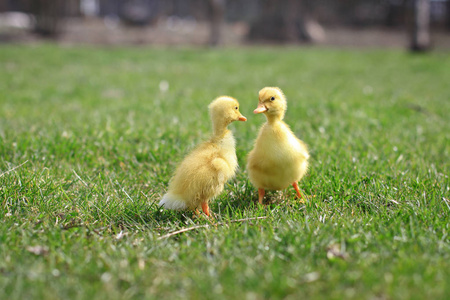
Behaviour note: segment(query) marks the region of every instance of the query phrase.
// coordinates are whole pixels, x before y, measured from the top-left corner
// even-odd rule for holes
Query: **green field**
[[[450,161],[450,58],[448,53],[413,55],[397,50],[349,50],[310,48],[238,48],[234,49],[64,48],[50,45],[20,46],[2,46],[0,52],[0,299],[434,299],[450,299]],[[241,168],[222,194],[210,206],[216,218],[160,210],[156,204],[167,188],[171,174],[186,153],[211,134],[207,106],[215,97],[224,94],[236,97],[248,122],[232,124]],[[310,173],[299,183],[305,194],[311,195],[305,205],[298,202],[293,189],[269,195],[272,203],[266,207],[257,206],[257,193],[246,178],[245,158],[265,117],[251,113],[257,104],[257,91],[265,86],[279,86],[288,98],[288,109],[285,120],[311,150]],[[199,228],[168,236],[171,232],[195,226]]]

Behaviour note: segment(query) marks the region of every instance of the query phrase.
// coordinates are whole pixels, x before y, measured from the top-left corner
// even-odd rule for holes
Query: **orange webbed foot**
[[[201,205],[203,212],[209,217],[211,217],[208,204],[207,202],[202,202]]]

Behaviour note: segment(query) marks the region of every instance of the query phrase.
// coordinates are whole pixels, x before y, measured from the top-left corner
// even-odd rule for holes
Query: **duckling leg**
[[[302,200],[300,201],[303,202],[302,195],[300,192],[298,185],[298,184],[299,183],[295,182],[292,184],[294,188],[296,191],[298,198]]]
[[[262,188],[258,188],[259,202],[261,204],[263,204],[263,199],[265,194],[265,190]]]
[[[209,218],[210,216],[209,207],[207,202],[205,201],[206,202],[202,202],[201,205],[203,211]]]

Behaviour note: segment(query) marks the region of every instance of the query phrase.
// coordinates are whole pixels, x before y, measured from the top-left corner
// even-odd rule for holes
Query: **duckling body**
[[[183,210],[185,209],[194,210],[201,206],[204,212],[209,216],[209,208],[208,204],[210,200],[218,195],[223,191],[225,183],[235,175],[238,166],[235,148],[235,141],[232,132],[226,128],[230,123],[237,120],[242,121],[247,119],[240,114],[238,107],[239,103],[233,98],[224,96],[218,98],[214,101],[209,106],[214,132],[210,140],[201,144],[189,154],[185,158],[178,167],[169,184],[168,192],[164,195],[159,204],[168,209]]]
[[[295,136],[284,122],[280,121],[275,124],[264,124],[261,128],[253,150],[249,154],[248,170],[251,181],[256,187],[260,187],[269,190],[281,190],[286,188],[295,181],[299,181],[307,171],[308,166],[307,159],[309,156],[304,143]]]
[[[224,185],[227,181],[233,177],[238,167],[235,151],[235,141],[232,134],[229,130],[223,138],[216,141],[209,141],[200,145],[189,154],[184,159],[177,169],[169,185],[169,191],[162,199],[160,205],[164,205],[165,208],[178,210],[186,209],[195,210],[205,201],[215,197],[223,191]]]
[[[308,161],[309,155],[306,144],[297,138],[286,123],[282,120],[287,106],[285,98],[282,92],[277,88],[265,88],[260,91],[260,96],[258,108],[253,112],[258,113],[265,113],[267,121],[260,130],[253,149],[249,154],[247,168],[250,180],[254,186],[258,188],[259,198],[261,204],[266,190],[282,190],[293,184],[299,198],[301,197],[297,182],[306,174],[308,167]]]

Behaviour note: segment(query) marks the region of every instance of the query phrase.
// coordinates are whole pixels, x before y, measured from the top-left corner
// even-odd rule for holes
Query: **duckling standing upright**
[[[254,111],[255,114],[264,113],[268,121],[261,127],[253,149],[248,156],[247,168],[250,180],[254,186],[258,188],[259,202],[261,205],[265,194],[265,190],[281,190],[286,188],[292,184],[299,198],[302,198],[298,185],[298,181],[304,176],[307,171],[309,154],[306,145],[293,134],[289,127],[283,120],[287,106],[287,102],[283,93],[278,87],[266,87],[259,91],[259,102],[258,106]]]
[[[239,112],[239,102],[235,99],[227,96],[223,96],[214,100],[209,106],[209,110],[213,126],[213,134],[210,140],[201,144],[189,154],[185,158],[178,167],[169,184],[168,192],[164,195],[159,204],[168,209],[180,210],[189,209],[194,210],[201,206],[202,209],[206,215],[210,216],[208,204],[210,200],[218,195],[223,191],[225,183],[234,176],[238,166],[235,148],[235,141],[232,132],[226,128],[232,121],[244,121],[248,120]]]

